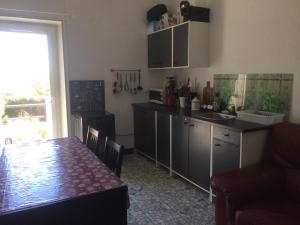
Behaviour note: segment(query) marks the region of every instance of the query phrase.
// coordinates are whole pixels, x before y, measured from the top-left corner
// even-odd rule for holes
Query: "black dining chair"
[[[106,139],[101,133],[101,132],[90,126],[88,126],[87,137],[86,142],[86,146],[92,151],[100,158],[102,157],[103,158],[106,141]]]
[[[106,144],[105,148],[103,161],[106,165],[109,168],[114,172],[116,176],[120,177],[123,159],[124,149],[124,147],[120,145],[113,141],[106,138]]]

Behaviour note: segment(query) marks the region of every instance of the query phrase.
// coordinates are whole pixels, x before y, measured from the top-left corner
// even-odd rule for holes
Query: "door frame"
[[[64,137],[68,136],[68,118],[67,113],[66,82],[66,78],[64,66],[63,46],[62,29],[62,21],[52,21],[31,19],[27,19],[11,17],[0,17],[0,30],[3,31],[14,32],[27,33],[42,34],[47,35],[48,41],[49,72],[50,84],[50,90],[52,102],[52,112],[53,134],[54,138]]]

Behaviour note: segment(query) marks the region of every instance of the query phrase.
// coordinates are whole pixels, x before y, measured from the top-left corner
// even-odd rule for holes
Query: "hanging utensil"
[[[118,76],[118,72],[117,74],[117,81],[114,81],[113,86],[113,93],[116,94],[118,93],[118,89],[117,84],[118,86],[118,81],[119,77]]]
[[[132,95],[133,91],[133,88],[132,85],[133,87],[132,83],[133,85],[132,78],[132,74],[130,71],[130,86],[129,84],[130,88],[130,92]]]
[[[119,89],[121,93],[123,90],[123,83],[122,79],[123,81],[122,77],[122,73],[119,74],[120,76]]]
[[[128,74],[126,72],[125,77],[125,82],[124,89],[127,93],[129,90],[128,78]]]
[[[134,81],[134,93],[136,96],[137,92],[136,79],[136,72],[134,72],[134,79],[133,77]]]
[[[139,69],[138,74],[138,85],[137,89],[138,91],[142,91],[143,89],[143,87],[141,85],[141,72]]]

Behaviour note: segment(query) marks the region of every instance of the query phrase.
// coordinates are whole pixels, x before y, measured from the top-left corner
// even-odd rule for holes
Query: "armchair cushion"
[[[212,188],[215,192],[219,192],[231,198],[237,198],[241,202],[243,198],[247,199],[257,197],[282,193],[285,185],[285,174],[283,170],[270,164],[264,164],[260,165],[251,166],[240,169],[212,177],[212,181],[211,182]]]
[[[236,211],[235,218],[236,224],[241,225],[257,225],[255,224],[264,225],[276,225],[280,224],[289,225],[295,225],[299,224],[299,219],[300,205],[291,200],[287,198],[282,197],[280,198],[274,198],[256,201],[248,204],[242,207]]]
[[[245,203],[250,201],[257,200],[273,195],[281,195],[285,187],[285,175],[283,170],[270,164],[251,166],[230,172],[212,177],[211,186],[217,197],[216,200],[216,224],[221,225],[234,224],[235,214],[236,210]]]

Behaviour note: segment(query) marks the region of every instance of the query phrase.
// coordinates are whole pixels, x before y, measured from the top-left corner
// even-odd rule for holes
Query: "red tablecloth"
[[[53,212],[59,203],[67,203],[72,201],[79,206],[75,209],[82,208],[80,201],[86,197],[91,198],[91,196],[103,196],[111,191],[122,190],[127,190],[126,185],[116,176],[84,145],[76,137],[66,138],[43,141],[37,141],[29,144],[17,145],[9,145],[0,151],[0,224],[2,218],[21,211],[24,212],[28,211],[30,216],[30,210],[53,205]],[[108,202],[102,201],[102,208],[106,204],[110,207]],[[124,202],[121,202],[123,208]]]

